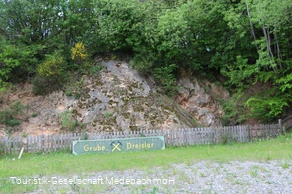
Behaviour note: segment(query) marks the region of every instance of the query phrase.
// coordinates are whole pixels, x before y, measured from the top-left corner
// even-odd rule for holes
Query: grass
[[[208,145],[200,146],[178,147],[167,147],[166,150],[123,153],[92,154],[76,156],[67,151],[56,152],[44,154],[40,153],[36,154],[32,154],[24,153],[20,160],[14,155],[1,156],[0,163],[0,189],[0,193],[7,192],[18,192],[19,187],[15,187],[8,181],[9,177],[39,177],[57,174],[62,175],[78,173],[95,172],[107,170],[117,170],[136,169],[145,170],[156,166],[167,167],[171,164],[176,163],[183,163],[190,164],[197,161],[206,160],[211,161],[226,162],[235,160],[240,161],[246,161],[244,160],[255,161],[282,160],[292,160],[292,134],[281,136],[275,139],[249,143],[236,143],[224,145]],[[34,190],[34,185],[24,185],[26,191]],[[283,169],[286,169],[289,164],[283,163]]]

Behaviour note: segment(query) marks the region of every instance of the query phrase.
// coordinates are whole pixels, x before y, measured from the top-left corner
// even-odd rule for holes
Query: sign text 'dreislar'
[[[165,149],[165,145],[164,138],[163,136],[156,136],[154,137],[150,137],[132,138],[116,139],[94,140],[87,140],[73,141],[73,154],[78,155],[78,154],[93,153],[119,152],[139,151],[148,150],[156,150]]]

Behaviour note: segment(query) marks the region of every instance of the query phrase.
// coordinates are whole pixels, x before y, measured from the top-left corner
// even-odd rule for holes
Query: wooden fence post
[[[280,133],[283,134],[282,121],[280,118],[278,121],[278,124],[280,129]]]

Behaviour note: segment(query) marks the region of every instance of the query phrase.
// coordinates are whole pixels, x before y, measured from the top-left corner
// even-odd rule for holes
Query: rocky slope
[[[220,125],[220,118],[223,114],[222,109],[216,101],[216,97],[223,98],[228,98],[228,93],[221,88],[207,81],[199,81],[195,79],[185,78],[180,79],[178,83],[179,89],[179,93],[176,100],[158,92],[154,87],[155,83],[151,78],[147,78],[140,76],[137,72],[130,68],[126,62],[111,60],[109,61],[98,61],[103,67],[99,74],[89,77],[84,75],[78,83],[73,83],[74,87],[70,94],[66,91],[58,91],[45,96],[34,96],[32,93],[32,86],[28,84],[24,84],[15,88],[8,96],[1,96],[5,103],[2,103],[2,110],[6,105],[20,100],[26,107],[24,111],[24,115],[20,118],[23,122],[18,128],[28,133],[53,133],[58,131],[68,123],[74,121],[72,128],[93,131],[119,131],[141,129],[151,129],[156,128],[163,129],[167,129],[189,127],[195,127],[199,125],[208,126]],[[67,119],[67,123],[63,121]]]

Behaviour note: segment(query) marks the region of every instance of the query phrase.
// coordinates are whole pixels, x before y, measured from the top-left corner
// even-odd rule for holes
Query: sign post
[[[73,147],[72,145],[73,154],[77,155],[81,154],[90,153],[97,153],[118,152],[130,152],[134,151],[155,150],[164,150],[165,148],[164,136],[156,136],[154,137],[150,137],[130,138],[116,139],[94,140],[85,140],[73,141]]]

